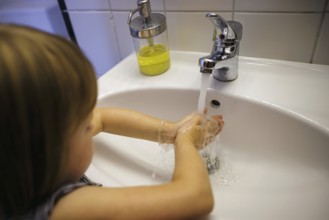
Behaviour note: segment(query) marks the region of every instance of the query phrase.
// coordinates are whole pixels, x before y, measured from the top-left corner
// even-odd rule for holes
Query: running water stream
[[[213,187],[219,187],[223,189],[229,188],[233,183],[237,182],[237,178],[233,174],[231,166],[224,151],[224,146],[222,146],[220,139],[220,135],[215,136],[217,137],[212,137],[212,132],[209,132],[206,128],[205,138],[211,138],[214,140],[206,146],[201,150],[199,152],[205,163],[209,173]],[[202,74],[201,78],[201,82],[200,93],[198,103],[198,113],[203,114],[204,110],[207,106],[206,100],[207,96],[207,89],[209,88],[212,74]],[[210,130],[215,128],[213,126],[209,128],[209,124],[213,119],[205,114],[203,124],[204,126],[207,122],[208,124],[207,128]],[[217,126],[217,123],[212,125]]]
[[[218,140],[217,142],[218,137],[216,137],[213,142],[204,147],[201,151],[200,149],[200,154],[202,157],[207,167],[209,175],[210,174],[214,174],[219,168],[219,162],[216,150],[216,146],[218,145]],[[201,82],[200,93],[198,103],[198,113],[202,114],[203,112],[204,114],[204,110],[206,107],[206,97],[208,86],[209,88],[210,78],[211,74],[201,74]],[[206,115],[205,115],[203,123],[204,127],[206,123],[212,123],[211,121],[212,119]],[[212,138],[211,133],[206,131],[206,138]]]
[[[206,106],[206,102],[205,104],[207,91],[208,88],[211,74],[201,74],[201,85],[199,98],[198,103],[198,113],[203,113]]]

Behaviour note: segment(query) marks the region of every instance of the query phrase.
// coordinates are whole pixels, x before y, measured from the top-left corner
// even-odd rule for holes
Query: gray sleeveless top
[[[18,217],[19,218],[12,218],[8,220],[47,220],[59,199],[75,190],[76,189],[86,186],[90,185],[97,186],[101,186],[101,185],[94,182],[85,176],[83,176],[80,180],[79,182],[75,183],[68,184],[61,187],[48,199],[43,203],[38,206],[34,211],[26,215]]]

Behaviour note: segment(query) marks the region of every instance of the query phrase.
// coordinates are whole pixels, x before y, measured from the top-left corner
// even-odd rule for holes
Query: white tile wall
[[[57,2],[49,1],[44,2],[41,0],[28,1],[20,0],[13,1],[5,0],[0,0],[0,23],[12,23],[29,26],[48,32],[59,35],[61,35],[69,39],[69,36],[64,22],[62,16],[60,8],[57,4]]]
[[[151,0],[152,10],[162,12],[167,16],[167,20],[170,49],[175,50],[210,52],[212,44],[213,25],[205,18],[205,14],[210,11],[214,11],[221,14],[227,20],[233,19],[239,21],[243,24],[243,34],[240,51],[240,55],[247,56],[277,59],[301,62],[311,62],[329,65],[329,24],[328,17],[329,7],[328,0]],[[113,14],[110,22],[113,27],[115,38],[113,47],[117,48],[119,59],[122,59],[134,51],[132,40],[130,36],[127,21],[128,13],[136,7],[137,0],[65,0],[73,7],[85,10],[86,4],[92,4],[92,10],[108,10]],[[324,18],[326,10],[328,15]],[[76,6],[76,4],[82,4],[82,6]],[[320,26],[323,19],[324,24]]]
[[[318,26],[321,19],[321,14],[277,13],[235,13],[235,19],[243,24],[243,35],[240,50],[240,55],[256,57],[263,57],[277,59],[289,60],[301,62],[308,62],[311,60],[317,34]]]
[[[66,6],[68,10],[110,10],[110,5],[108,0],[65,0]]]
[[[323,27],[320,33],[320,35],[317,47],[315,53],[313,61],[314,63],[325,64],[329,65],[329,13],[326,13],[326,15],[323,23],[322,26]]]
[[[280,11],[285,12],[322,12],[326,2],[326,0],[235,0],[235,10],[238,11],[245,11],[249,12],[254,11],[260,11],[265,12],[263,11],[272,12],[276,12]]]
[[[112,10],[132,10],[136,8],[137,6],[137,0],[110,0],[110,2]],[[159,10],[163,11],[164,9],[164,7],[163,0],[151,0],[151,6],[152,10]],[[93,0],[89,0],[91,1]]]
[[[117,35],[119,36],[118,39],[118,44],[120,48],[120,54],[122,60],[124,58],[133,52],[135,52],[132,38],[130,34],[129,27],[127,23],[127,19],[129,14],[129,12],[125,11],[115,11],[112,13],[113,17]]]
[[[229,11],[233,12],[233,0],[164,0],[165,4],[165,7],[167,11]]]
[[[178,12],[167,12],[167,20],[169,40],[169,45],[172,50],[193,51],[210,52],[212,47],[212,40],[214,27],[212,23],[206,18],[204,12],[184,12],[186,13]],[[232,19],[231,13],[218,13],[225,19]]]
[[[103,74],[120,61],[120,55],[119,49],[116,38],[116,34],[114,26],[112,22],[112,17],[111,12],[107,11],[88,12],[74,11],[69,12],[69,13],[76,37],[78,43],[87,56],[93,64],[95,68],[98,77]]]

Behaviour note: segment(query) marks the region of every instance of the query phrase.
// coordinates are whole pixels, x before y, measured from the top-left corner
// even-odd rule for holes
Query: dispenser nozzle
[[[133,10],[129,13],[128,20],[130,31],[131,36],[138,38],[145,39],[150,38],[149,43],[150,45],[154,44],[152,42],[153,37],[157,36],[165,31],[167,27],[166,24],[166,20],[165,16],[159,13],[151,13],[151,7],[150,0],[139,0],[137,1],[138,7]],[[138,12],[139,12],[140,16],[136,16],[133,20],[133,15]]]
[[[151,23],[151,8],[150,1],[148,0],[138,0],[137,4],[139,9],[139,12],[142,18],[143,18],[143,22],[146,23]]]

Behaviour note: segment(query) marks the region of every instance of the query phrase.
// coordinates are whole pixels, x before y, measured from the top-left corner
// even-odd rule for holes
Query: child
[[[212,192],[206,168],[196,149],[204,143],[204,129],[201,125],[204,115],[192,114],[175,123],[162,120],[130,110],[112,108],[94,109],[97,95],[97,86],[93,68],[77,46],[62,38],[27,27],[2,24],[0,28],[0,159],[1,166],[0,201],[0,219],[149,219],[178,219],[195,218],[211,212],[214,204]],[[175,168],[171,182],[155,186],[144,186],[124,188],[105,188],[91,182],[78,182],[91,162],[92,154],[92,136],[100,132],[106,132],[154,141],[174,143],[175,149]],[[213,131],[216,135],[223,126],[222,116],[216,114],[213,121],[218,128]]]

